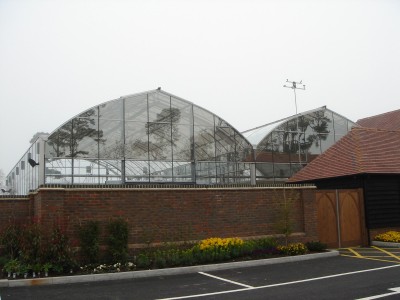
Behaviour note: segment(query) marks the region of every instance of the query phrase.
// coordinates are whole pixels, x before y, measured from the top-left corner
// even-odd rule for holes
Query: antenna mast
[[[298,119],[297,103],[296,94],[296,89],[298,89],[305,90],[305,86],[306,85],[302,84],[302,80],[299,82],[293,81],[289,81],[287,78],[286,83],[290,84],[292,85],[286,85],[286,84],[282,87],[293,89],[294,93],[295,104],[296,114],[296,129],[298,140],[298,150],[299,164],[301,164],[301,156],[300,141],[300,137]]]

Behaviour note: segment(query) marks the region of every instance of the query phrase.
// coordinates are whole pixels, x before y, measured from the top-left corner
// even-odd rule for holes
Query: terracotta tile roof
[[[363,127],[374,128],[389,130],[400,130],[400,109],[393,111],[389,112],[378,115],[365,118],[358,120],[357,123],[358,124]]]
[[[371,174],[400,174],[400,131],[392,131],[370,128],[354,127],[349,133],[288,180],[290,182],[307,181],[311,180],[366,173]]]

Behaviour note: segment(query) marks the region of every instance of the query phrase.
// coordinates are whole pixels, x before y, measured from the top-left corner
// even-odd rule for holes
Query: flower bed
[[[318,242],[313,242],[305,244],[301,243],[293,243],[285,246],[279,245],[275,239],[269,238],[245,241],[239,238],[209,238],[201,241],[195,244],[179,246],[167,244],[161,247],[142,249],[135,255],[125,262],[107,263],[91,263],[80,266],[76,265],[71,267],[67,272],[63,271],[60,272],[54,269],[49,265],[51,276],[60,275],[114,273],[118,272],[190,266],[224,262],[234,262],[250,260],[300,255],[312,252],[324,251],[326,246]],[[16,278],[29,278],[45,276],[43,266],[39,266],[38,271],[33,271],[32,266],[24,265],[24,261],[17,259],[13,259],[8,261],[3,267],[3,278],[11,279]]]
[[[387,247],[393,247],[400,248],[400,232],[396,231],[390,231],[383,233],[375,236],[373,242],[372,240],[372,245],[376,246]]]
[[[374,239],[376,241],[387,242],[396,243],[400,243],[400,232],[394,231],[389,231],[384,233],[376,235]]]

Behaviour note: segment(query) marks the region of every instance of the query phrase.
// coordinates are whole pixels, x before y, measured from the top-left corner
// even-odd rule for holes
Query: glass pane
[[[55,183],[64,184],[72,184],[72,160],[70,159],[57,159],[57,158],[53,160],[48,160],[46,161],[45,170],[45,182],[48,183],[52,183],[57,184]]]
[[[291,176],[298,172],[299,171],[300,171],[303,166],[304,165],[300,164],[292,163],[291,166]]]
[[[82,118],[97,119],[98,117],[98,107],[96,107],[98,106],[94,107],[80,114],[80,115],[77,117]]]
[[[215,162],[198,162],[196,165],[196,183],[201,184],[215,184],[216,182],[216,166]]]
[[[216,126],[215,130],[216,150],[216,160],[221,161],[235,161],[235,152],[236,148],[235,133],[233,129],[229,127]]]
[[[249,165],[246,169],[245,164],[231,163],[227,162],[229,163],[221,162],[223,163],[216,163],[217,182],[223,184],[228,184],[232,183],[243,182],[243,178],[247,177],[247,181],[251,180],[250,179],[250,174]]]
[[[251,167],[251,164],[243,163],[236,163],[234,164],[235,168],[234,182],[243,182],[243,183],[247,182],[249,183],[251,179],[251,175],[250,171]]]
[[[173,122],[181,124],[185,124],[189,125],[193,124],[193,119],[192,104],[188,102],[174,98],[172,96],[171,103],[172,111],[179,111],[179,119],[177,118],[173,118]]]
[[[286,121],[282,122],[278,127],[277,125],[275,129],[273,130],[275,131],[295,131],[296,127],[296,121],[290,120],[289,123]]]
[[[126,136],[125,141],[126,144],[125,153],[126,158],[132,159],[143,160],[148,160],[148,136],[146,130],[147,123],[133,122],[125,122],[125,132]]]
[[[235,139],[236,137],[236,149],[235,160],[233,161],[245,161],[250,162],[254,161],[253,153],[252,149],[253,149],[251,145],[249,145],[246,141],[236,134]]]
[[[50,135],[45,143],[45,154],[46,158],[57,157],[58,155],[58,131],[57,131]]]
[[[276,138],[276,134],[272,133],[270,133],[257,145],[257,149],[260,153],[260,151],[265,151],[270,152],[274,150],[275,149],[272,140],[272,136],[274,136],[274,142],[277,137]]]
[[[333,123],[335,135],[335,141],[337,141],[345,135],[346,135],[348,131],[348,127],[347,120],[335,114],[333,115],[334,121]]]
[[[214,116],[215,122],[215,126],[218,127],[227,127],[232,128],[232,126],[230,126],[227,122],[220,118],[216,116]]]
[[[268,179],[273,178],[274,176],[273,169],[274,171],[274,164],[272,163],[257,163],[256,166],[256,174],[257,178]]]
[[[194,132],[195,156],[196,160],[204,160],[206,161],[215,160],[215,151],[214,132],[214,128],[206,127],[194,126]]]
[[[125,163],[125,170],[126,182],[148,182],[150,173],[149,170],[149,162],[144,160],[140,161],[128,160]]]
[[[73,120],[73,131],[72,142],[74,150],[74,157],[85,157],[98,158],[98,142],[102,137],[103,132],[98,130],[98,119],[82,118],[77,118]]]
[[[316,158],[317,156],[321,154],[321,151],[320,138],[318,135],[314,134],[312,130],[308,130],[305,135],[304,144],[302,144],[302,151],[306,153],[307,157],[306,161],[309,162]]]
[[[122,181],[121,171],[122,169],[122,164],[121,160],[99,160],[99,183],[102,184],[120,184]]]
[[[151,161],[149,165],[150,165],[150,175],[149,173],[150,178],[150,182],[171,182],[172,180],[172,162],[170,161]]]
[[[72,137],[72,121],[70,121],[65,124],[58,130],[48,137],[46,144],[46,157],[71,157],[73,148],[71,137]]]
[[[148,121],[147,106],[147,94],[139,94],[141,95],[137,95],[125,98],[125,119],[129,121],[135,121],[144,123]]]
[[[274,177],[277,178],[289,178],[291,175],[290,168],[290,164],[286,164],[276,163],[274,165]]]
[[[98,184],[99,182],[99,165],[97,160],[75,159],[74,160],[74,184]]]
[[[171,123],[149,123],[147,128],[149,135],[149,160],[172,160],[172,152],[171,129]]]
[[[179,125],[173,124],[173,136],[172,134],[173,140],[173,155],[174,161],[181,160],[185,161],[189,161],[194,160],[193,153],[193,127],[190,125]]]
[[[188,162],[177,162],[175,161],[173,165],[173,181],[178,182],[193,182],[195,181],[194,176],[194,163]]]
[[[170,97],[162,93],[151,93],[153,94],[149,94],[149,98],[148,102],[149,108],[149,122],[163,122],[170,123],[171,121],[171,116]]]
[[[210,113],[201,108],[197,107],[198,106],[193,106],[194,118],[194,124],[197,126],[210,126],[214,127],[214,116]]]
[[[122,103],[123,105],[122,99],[118,99],[113,101],[107,102],[99,106],[99,111],[100,119],[109,120],[122,120],[123,115],[122,114]]]
[[[99,147],[100,151],[99,156],[101,158],[110,158],[114,159],[119,158],[123,158],[124,150],[124,146],[122,138],[122,121],[116,121],[106,120],[100,119],[100,130],[102,133],[102,139],[100,140]]]
[[[323,152],[333,145],[335,143],[334,138],[333,129],[332,132],[326,135],[320,135],[321,151]]]

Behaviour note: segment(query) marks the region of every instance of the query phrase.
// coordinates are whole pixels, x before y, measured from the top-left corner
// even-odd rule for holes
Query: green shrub
[[[305,244],[308,250],[312,252],[321,252],[326,250],[327,249],[327,245],[318,241],[315,242],[313,241],[309,242],[308,242]]]
[[[84,225],[80,226],[79,231],[79,237],[81,249],[81,254],[84,262],[90,264],[97,263],[99,258],[99,238],[100,232],[99,223],[95,221],[87,221]]]
[[[32,265],[43,262],[44,257],[43,248],[43,242],[44,236],[42,228],[39,223],[34,223],[24,227],[22,233],[22,238],[20,244],[21,251],[21,255],[24,261],[25,262]]]
[[[8,256],[12,259],[16,258],[19,256],[20,246],[21,228],[15,224],[9,223],[4,229],[1,234],[0,239],[0,243],[4,248],[5,254]]]
[[[54,224],[47,241],[44,246],[46,249],[46,263],[51,264],[52,268],[56,273],[60,273],[68,271],[76,266],[76,262],[73,258],[73,253],[70,246],[68,237],[64,230],[57,224]]]
[[[167,265],[167,257],[165,252],[158,250],[154,252],[154,266],[157,268],[165,268]]]
[[[124,220],[122,218],[118,218],[118,219],[110,221],[108,225],[107,224],[108,234],[107,242],[108,248],[108,253],[109,259],[113,262],[119,262],[125,264],[128,258],[128,223]]]
[[[137,267],[142,269],[146,269],[150,268],[151,264],[151,261],[147,254],[139,254],[136,258],[135,263],[137,266]]]

